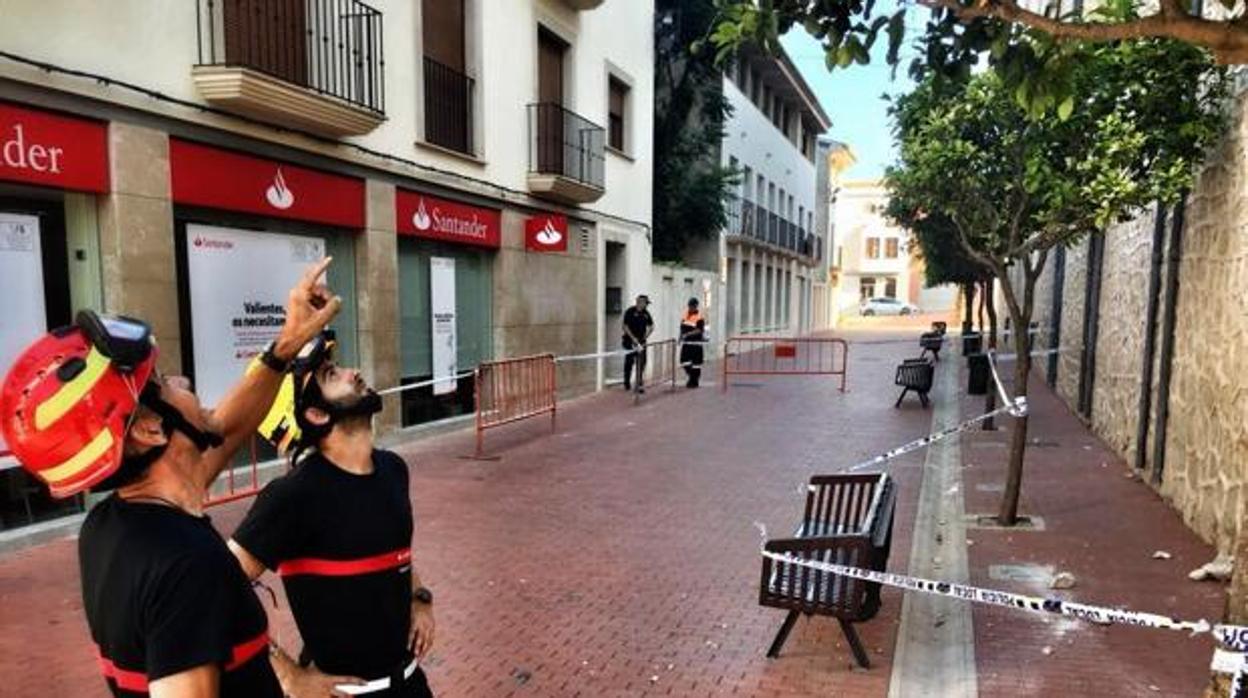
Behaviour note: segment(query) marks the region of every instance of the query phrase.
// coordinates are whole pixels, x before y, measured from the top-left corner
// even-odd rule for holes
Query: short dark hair
[[[648,296],[644,294],[639,294],[636,298],[637,301],[644,301],[649,302],[650,300]]]

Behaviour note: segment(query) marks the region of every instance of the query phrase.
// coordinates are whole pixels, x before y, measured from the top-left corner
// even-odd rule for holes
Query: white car
[[[919,308],[911,304],[905,303],[894,298],[878,297],[863,301],[860,307],[861,316],[909,315],[919,313]]]

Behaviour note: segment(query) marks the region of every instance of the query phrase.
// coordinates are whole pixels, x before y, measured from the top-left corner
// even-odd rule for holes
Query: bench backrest
[[[866,473],[818,476],[811,479],[803,521],[795,538],[767,541],[767,551],[785,553],[798,560],[809,560],[874,570],[884,570],[890,553],[893,517],[896,501],[896,484],[885,474]],[[797,564],[764,558],[759,602],[767,606],[786,608],[851,620],[864,620],[873,616],[879,608],[879,584],[827,573]]]

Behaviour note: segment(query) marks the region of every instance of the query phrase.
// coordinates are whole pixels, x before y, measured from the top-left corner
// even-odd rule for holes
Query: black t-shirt
[[[147,696],[149,682],[207,664],[221,666],[220,696],[224,697],[280,697],[282,693],[269,659],[266,614],[238,563],[207,516],[195,516],[167,505],[127,501],[114,494],[95,506],[85,519],[78,544],[85,611],[93,640],[97,646],[101,671],[115,696]]]
[[[630,306],[625,312],[623,318],[623,323],[638,340],[645,341],[648,328],[652,327],[654,323],[652,318],[648,310],[638,310],[636,306]],[[632,341],[627,334],[623,334],[622,338],[626,346],[631,345]]]
[[[330,673],[358,676],[369,680],[386,676],[410,658],[407,645],[411,609],[411,543],[413,524],[406,463],[394,453],[375,449],[372,456],[374,471],[366,476],[343,471],[317,452],[308,456],[291,472],[267,485],[235,534],[234,540],[281,577],[308,656],[320,669]]]

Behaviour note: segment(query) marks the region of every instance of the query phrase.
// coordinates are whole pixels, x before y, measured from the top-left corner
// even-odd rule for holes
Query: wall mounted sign
[[[90,192],[103,193],[109,191],[109,168],[106,124],[8,104],[0,103],[0,180],[4,180]]]
[[[365,189],[363,180],[291,164],[252,156],[178,139],[170,139],[170,155],[173,200],[179,203],[359,229],[365,226]]]
[[[554,214],[544,214],[526,219],[525,232],[525,239],[526,249],[539,252],[566,252],[568,245],[568,225],[566,216]]]
[[[400,189],[396,193],[396,215],[397,229],[400,234],[496,249],[501,246],[501,214],[499,210],[474,206]]]

